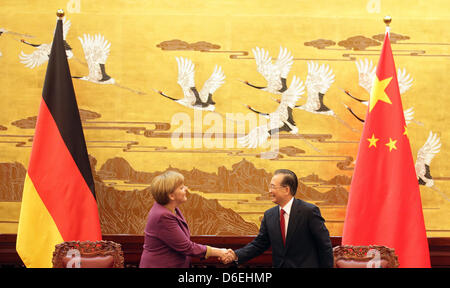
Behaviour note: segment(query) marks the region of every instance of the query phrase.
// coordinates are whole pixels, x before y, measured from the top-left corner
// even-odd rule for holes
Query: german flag
[[[64,45],[62,20],[58,19],[48,64],[39,112],[37,120],[31,155],[24,186],[16,246],[17,251],[26,267],[52,267],[52,256],[56,244],[66,241],[78,240],[83,241],[89,240],[94,241],[101,240],[101,232],[93,180],[79,113]]]

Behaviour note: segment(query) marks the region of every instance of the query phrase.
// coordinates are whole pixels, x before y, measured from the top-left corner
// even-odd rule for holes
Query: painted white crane
[[[374,66],[372,62],[365,58],[363,62],[363,60],[356,61],[355,64],[357,67],[359,79],[359,85],[362,87],[370,94],[372,88],[373,80],[376,74],[376,66]],[[399,87],[400,93],[401,95],[405,93],[411,87],[413,82],[413,78],[408,73],[407,75],[406,69],[402,69],[398,68],[397,72],[397,76]]]
[[[280,51],[277,59],[275,63],[272,62],[272,59],[269,55],[268,51],[262,48],[257,47],[252,50],[256,61],[257,71],[267,80],[267,86],[262,87],[251,84],[247,81],[241,81],[252,87],[275,94],[281,94],[288,89],[287,88],[286,80],[289,73],[293,64],[293,57],[290,52],[286,48],[280,47]]]
[[[324,64],[320,65],[316,62],[310,61],[308,64],[308,74],[306,79],[307,95],[308,95],[306,104],[301,105],[295,107],[311,113],[327,115],[332,116],[337,116],[330,108],[325,105],[323,100],[326,93],[331,86],[335,80],[335,76],[332,70],[329,66]]]
[[[120,85],[116,80],[106,73],[106,69],[105,65],[110,52],[111,43],[101,34],[96,34],[93,36],[89,34],[83,34],[83,37],[78,37],[81,43],[84,53],[88,68],[88,75],[80,77],[81,76],[73,76],[72,78],[78,79],[98,84],[111,84],[116,86],[130,91],[134,93],[143,95],[145,93]]]
[[[441,191],[434,186],[434,181],[431,175],[430,170],[431,161],[440,150],[441,146],[440,139],[437,134],[430,131],[429,135],[425,143],[418,151],[416,160],[415,165],[415,169],[419,184],[430,188],[437,192],[442,196],[448,201],[450,201],[450,198]]]
[[[362,87],[370,94],[372,88],[373,80],[376,74],[376,66],[373,65],[372,61],[369,61],[366,57],[366,59],[355,62],[358,70],[359,81],[359,85]],[[401,95],[410,89],[413,83],[413,79],[408,73],[407,75],[406,69],[400,69],[400,67],[397,71],[397,77],[399,86],[400,94]],[[404,110],[404,115],[406,124],[413,122],[419,125],[424,125],[421,122],[414,120],[414,106]],[[356,100],[367,106],[369,101],[370,100],[365,100],[355,97],[345,90],[343,90],[347,95]],[[357,119],[362,122],[364,122],[364,120],[356,115],[352,108],[345,104],[344,105],[347,110]]]
[[[215,111],[215,103],[212,98],[212,97],[216,90],[224,84],[225,76],[221,67],[216,65],[213,72],[208,80],[207,79],[199,93],[195,84],[195,66],[191,60],[183,57],[175,57],[178,64],[178,78],[177,82],[180,86],[185,97],[180,99],[173,98],[160,91],[156,91],[161,95],[179,104],[192,109],[211,111]]]
[[[110,52],[111,43],[105,39],[103,35],[99,34],[92,36],[88,34],[83,34],[83,38],[78,37],[82,45],[86,61],[88,65],[89,74],[87,76],[79,77],[72,77],[79,79],[95,83],[102,84],[115,84],[115,79],[109,76],[106,72],[105,65]]]
[[[414,120],[414,107],[410,107],[410,108],[404,110],[404,116],[406,125],[407,125],[412,122],[416,123],[416,124],[424,126],[423,125],[423,123],[419,122]],[[364,119],[356,115],[356,114],[352,109],[352,108],[347,105],[344,102],[343,104],[346,108],[355,118],[364,123],[365,121]],[[362,103],[366,105],[367,106],[368,105],[367,101],[364,101],[360,103]]]
[[[254,112],[259,114],[269,119],[268,123],[254,128],[246,135],[237,139],[239,145],[243,147],[252,148],[256,148],[262,146],[267,142],[269,137],[283,131],[293,134],[298,134],[298,129],[294,121],[292,111],[300,96],[304,94],[304,86],[302,81],[298,77],[294,76],[291,84],[287,90],[283,92],[279,106],[275,111],[269,114],[260,112],[247,105],[248,108]]]
[[[33,44],[21,38],[21,42],[36,48],[31,54],[27,54],[22,51],[19,56],[21,62],[27,67],[31,69],[38,67],[47,62],[51,51],[52,43],[37,44]],[[69,30],[71,26],[71,21],[64,18],[63,21],[63,35],[64,43],[66,54],[68,59],[72,59],[73,55],[72,49],[66,41],[66,37]]]
[[[303,110],[314,114],[318,114],[331,116],[335,118],[342,124],[354,132],[360,132],[353,128],[347,123],[339,117],[338,117],[336,113],[327,106],[326,106],[324,102],[324,98],[327,92],[335,80],[335,76],[332,69],[328,65],[324,64],[319,65],[317,62],[311,61],[307,63],[308,67],[308,73],[306,79],[307,96],[307,100],[305,104],[295,106],[294,108]]]
[[[424,185],[431,188],[434,184],[434,182],[430,173],[430,165],[432,160],[436,154],[440,152],[441,145],[439,136],[437,138],[437,134],[433,134],[431,130],[425,143],[418,151],[416,160],[415,164],[415,168],[418,179],[420,185]]]
[[[7,31],[6,29],[2,28],[0,28],[0,36],[4,33],[8,32]],[[2,55],[1,50],[0,52],[0,58]]]

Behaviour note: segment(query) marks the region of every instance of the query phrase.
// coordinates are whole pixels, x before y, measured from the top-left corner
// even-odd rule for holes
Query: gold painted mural
[[[148,212],[153,202],[148,186],[155,175],[168,169],[175,169],[183,174],[191,191],[188,202],[181,207],[194,235],[256,235],[264,211],[273,206],[266,193],[273,171],[282,167],[295,171],[301,181],[296,197],[318,205],[333,236],[341,235],[352,174],[369,95],[371,79],[378,60],[385,28],[381,18],[392,15],[391,40],[416,168],[422,176],[419,180],[428,237],[450,237],[450,133],[446,105],[450,101],[448,77],[450,59],[449,4],[436,0],[424,1],[388,0],[306,1],[206,1],[202,0],[144,1],[120,1],[54,0],[44,1],[2,0],[0,27],[0,233],[16,233],[23,183],[30,155],[35,123],[58,9],[64,7],[66,49],[93,171],[103,234],[121,233],[142,234]]]

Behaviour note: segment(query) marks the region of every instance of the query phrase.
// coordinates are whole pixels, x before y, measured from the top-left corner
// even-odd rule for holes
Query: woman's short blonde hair
[[[178,187],[184,183],[184,176],[176,171],[167,171],[162,174],[157,176],[152,180],[150,188],[153,197],[158,204],[162,205],[166,205],[170,201],[169,194],[175,191],[177,187]]]

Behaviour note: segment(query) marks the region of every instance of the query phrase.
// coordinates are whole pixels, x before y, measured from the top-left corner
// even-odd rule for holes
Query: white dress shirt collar
[[[290,215],[291,208],[293,203],[294,197],[292,197],[290,201],[283,207],[279,206],[280,211],[282,208],[288,216],[289,215]]]

